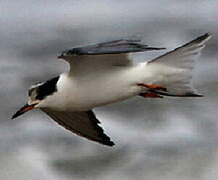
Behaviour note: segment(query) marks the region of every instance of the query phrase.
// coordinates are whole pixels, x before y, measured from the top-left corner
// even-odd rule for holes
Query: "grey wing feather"
[[[91,55],[110,54],[119,54],[123,53],[140,52],[154,50],[161,50],[166,48],[160,48],[150,47],[146,45],[138,43],[141,41],[139,40],[126,40],[120,39],[122,40],[118,40],[101,43],[98,44],[85,46],[81,47],[77,47],[64,51],[66,53],[70,55]]]
[[[51,111],[47,109],[40,109],[44,112],[60,125],[67,129],[68,130],[78,135],[86,138],[90,140],[95,141],[102,144],[110,146],[113,146],[114,144],[106,134],[104,134],[103,128],[99,126],[100,123],[93,112],[92,111],[76,112],[67,112]]]

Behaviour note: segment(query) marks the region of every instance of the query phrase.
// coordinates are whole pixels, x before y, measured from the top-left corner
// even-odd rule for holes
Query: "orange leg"
[[[161,96],[153,92],[149,92],[145,93],[142,93],[139,95],[145,98],[163,98],[163,96]]]
[[[167,91],[167,88],[163,87],[159,85],[153,84],[144,84],[141,83],[137,85],[140,86],[145,87],[151,90],[156,90]]]

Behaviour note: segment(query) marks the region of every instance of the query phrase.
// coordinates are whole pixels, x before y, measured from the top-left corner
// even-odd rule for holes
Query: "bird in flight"
[[[15,113],[12,118],[13,119],[33,109],[39,109],[44,112],[59,124],[68,130],[78,135],[105,145],[113,146],[114,142],[104,132],[101,126],[99,126],[100,122],[96,117],[92,110],[93,108],[104,105],[124,100],[138,95],[144,98],[163,98],[164,96],[187,97],[201,97],[192,86],[191,82],[192,76],[192,70],[195,62],[198,58],[207,41],[212,37],[208,33],[180,47],[159,57],[147,62],[138,63],[134,63],[128,55],[130,53],[164,49],[162,48],[156,48],[141,44],[139,40],[119,40],[80,47],[71,48],[62,52],[58,58],[66,60],[70,66],[69,72],[64,73],[47,81],[31,86],[28,92],[28,103]]]

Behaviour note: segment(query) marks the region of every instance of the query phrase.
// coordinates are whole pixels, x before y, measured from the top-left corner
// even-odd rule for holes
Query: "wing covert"
[[[164,49],[165,48],[160,48],[150,47],[146,45],[140,43],[140,40],[126,40],[120,39],[122,40],[118,40],[101,43],[92,45],[89,45],[81,47],[76,47],[63,51],[60,56],[57,57],[65,60],[70,63],[70,65],[74,67],[74,70],[79,68],[79,71],[82,70],[88,69],[88,72],[91,68],[92,71],[96,71],[97,68],[102,68],[103,66],[109,68],[109,66],[124,66],[131,65],[133,61],[129,58],[128,53],[139,52]]]
[[[139,52],[155,50],[161,50],[165,48],[148,47],[150,46],[146,45],[140,43],[139,44],[140,40],[128,40],[120,39],[122,40],[118,40],[101,43],[92,45],[89,45],[81,47],[77,47],[66,50],[62,53],[64,55],[62,56],[79,55],[93,55],[112,54],[119,54],[124,53]]]

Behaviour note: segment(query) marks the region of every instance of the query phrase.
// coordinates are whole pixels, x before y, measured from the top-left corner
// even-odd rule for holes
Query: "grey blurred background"
[[[218,85],[218,22],[218,2],[214,0],[188,0],[184,1],[174,0],[144,1],[137,0],[133,1],[129,0],[94,0],[90,1],[80,0],[67,0],[63,1],[55,0],[23,0],[19,1],[7,0],[0,0],[0,84],[1,112],[0,123],[0,179],[36,180],[40,179],[55,180],[85,179],[90,180],[130,180],[134,179],[141,180],[167,180],[171,179],[188,180],[216,180],[218,176],[218,110],[218,95],[217,91]],[[115,141],[116,146],[110,148],[91,142],[67,132],[57,125],[44,114],[38,111],[31,112],[14,121],[10,120],[11,116],[26,100],[28,86],[37,82],[46,80],[68,69],[68,65],[56,59],[56,55],[61,51],[72,46],[134,36],[141,37],[144,43],[152,46],[167,47],[167,51],[140,53],[134,56],[136,61],[149,60],[207,32],[211,32],[214,36],[208,43],[196,67],[194,74],[194,83],[196,87],[206,97],[200,98],[187,98],[143,99],[139,97],[123,102],[95,109],[96,113],[107,133]]]

